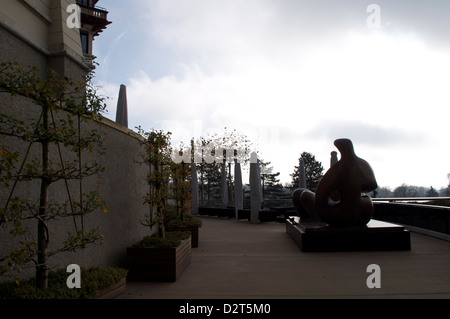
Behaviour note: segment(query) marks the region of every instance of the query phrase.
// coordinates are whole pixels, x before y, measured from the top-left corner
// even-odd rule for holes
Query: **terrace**
[[[203,221],[203,226],[200,230],[200,246],[192,250],[192,262],[175,283],[128,283],[126,291],[118,299],[257,299],[340,298],[450,298],[450,251],[449,236],[443,235],[439,238],[434,237],[432,232],[422,229],[420,233],[411,230],[411,251],[336,252],[328,253],[303,253],[287,233],[285,223],[271,222],[253,224],[246,220],[231,219],[223,217],[199,216]],[[369,289],[366,283],[368,276],[367,267],[372,264],[378,264],[381,269],[381,288]]]

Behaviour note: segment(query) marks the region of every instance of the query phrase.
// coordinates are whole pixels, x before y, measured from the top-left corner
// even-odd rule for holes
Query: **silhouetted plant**
[[[184,221],[185,214],[189,213],[193,197],[190,186],[191,186],[190,180],[191,172],[191,165],[182,161],[178,163],[171,161],[171,184],[172,196],[176,203],[177,217]],[[184,149],[182,145],[179,149]]]
[[[144,137],[142,143],[145,149],[141,162],[149,166],[149,170],[146,179],[149,186],[149,190],[144,199],[145,203],[149,205],[149,211],[141,221],[142,225],[150,227],[150,229],[157,227],[159,238],[165,238],[164,218],[164,214],[169,192],[170,169],[172,160],[171,155],[171,150],[170,132],[166,133],[162,131],[152,130],[148,132],[144,131],[141,127],[138,127],[138,133]]]
[[[191,142],[191,148],[195,150],[193,155],[194,159],[201,159],[197,166],[199,173],[200,198],[199,201],[203,206],[205,203],[205,193],[208,201],[213,197],[221,197],[218,193],[214,194],[213,189],[219,190],[221,185],[221,168],[223,164],[228,165],[228,175],[227,173],[230,201],[233,197],[234,185],[233,175],[231,173],[231,163],[233,163],[235,158],[239,160],[243,164],[247,164],[250,160],[250,155],[253,147],[253,144],[245,134],[234,129],[230,130],[225,127],[223,132],[210,135],[203,136]],[[214,157],[215,161],[206,161],[204,157]]]

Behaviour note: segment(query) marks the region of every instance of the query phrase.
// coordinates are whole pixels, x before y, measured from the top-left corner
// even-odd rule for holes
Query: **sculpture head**
[[[341,158],[349,156],[352,156],[352,154],[355,154],[353,144],[351,140],[346,138],[341,138],[343,139],[338,139],[334,141],[334,144],[341,154]]]

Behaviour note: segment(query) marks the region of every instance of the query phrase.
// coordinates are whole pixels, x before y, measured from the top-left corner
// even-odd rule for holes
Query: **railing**
[[[77,4],[79,5],[81,9],[81,13],[84,14],[97,18],[105,20],[107,20],[108,11],[104,8],[95,6],[88,6],[81,4]]]
[[[450,235],[450,207],[433,205],[427,204],[398,202],[374,201],[374,209],[375,209],[373,218],[389,222],[412,226]],[[401,200],[411,200],[411,198]]]
[[[450,197],[398,197],[392,198],[372,198],[373,203],[390,203],[403,204],[418,205],[433,206],[450,207]]]
[[[433,201],[437,201],[450,200],[450,197],[388,197],[384,198],[372,198],[371,197],[372,201],[383,202],[416,202]]]

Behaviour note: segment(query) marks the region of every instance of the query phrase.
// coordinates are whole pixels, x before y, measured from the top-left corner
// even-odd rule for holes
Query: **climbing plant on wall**
[[[7,228],[17,243],[17,248],[4,256],[0,256],[0,275],[7,275],[17,280],[16,274],[33,263],[36,271],[36,286],[45,290],[48,286],[48,275],[51,257],[62,252],[74,252],[91,244],[100,242],[102,237],[98,228],[87,229],[85,222],[86,215],[98,210],[107,211],[106,204],[100,195],[98,187],[87,190],[83,181],[88,177],[101,173],[104,169],[98,161],[103,152],[103,133],[98,129],[92,129],[106,107],[103,98],[99,97],[92,83],[93,73],[89,73],[84,81],[78,83],[70,79],[60,77],[56,72],[49,70],[46,79],[39,78],[36,68],[24,68],[15,62],[2,62],[0,66],[0,94],[9,96],[10,102],[0,105],[0,192],[2,200],[0,207],[0,228]],[[50,245],[52,237],[50,224],[66,217],[73,219],[73,230],[68,232],[67,238],[61,243]],[[13,106],[14,99],[25,99],[32,102],[37,110],[35,117],[32,111],[19,114]],[[20,190],[27,182],[32,192],[25,197]],[[54,195],[64,189],[65,197]],[[90,128],[86,129],[86,123],[91,123]]]
[[[171,132],[165,132],[158,130],[145,131],[139,126],[138,133],[143,137],[142,142],[145,150],[139,163],[148,165],[149,169],[146,180],[150,188],[143,201],[149,206],[149,210],[141,221],[142,224],[151,228],[156,227],[160,238],[165,238],[164,217],[164,212],[169,194],[169,185],[171,164],[172,160],[171,155]]]

